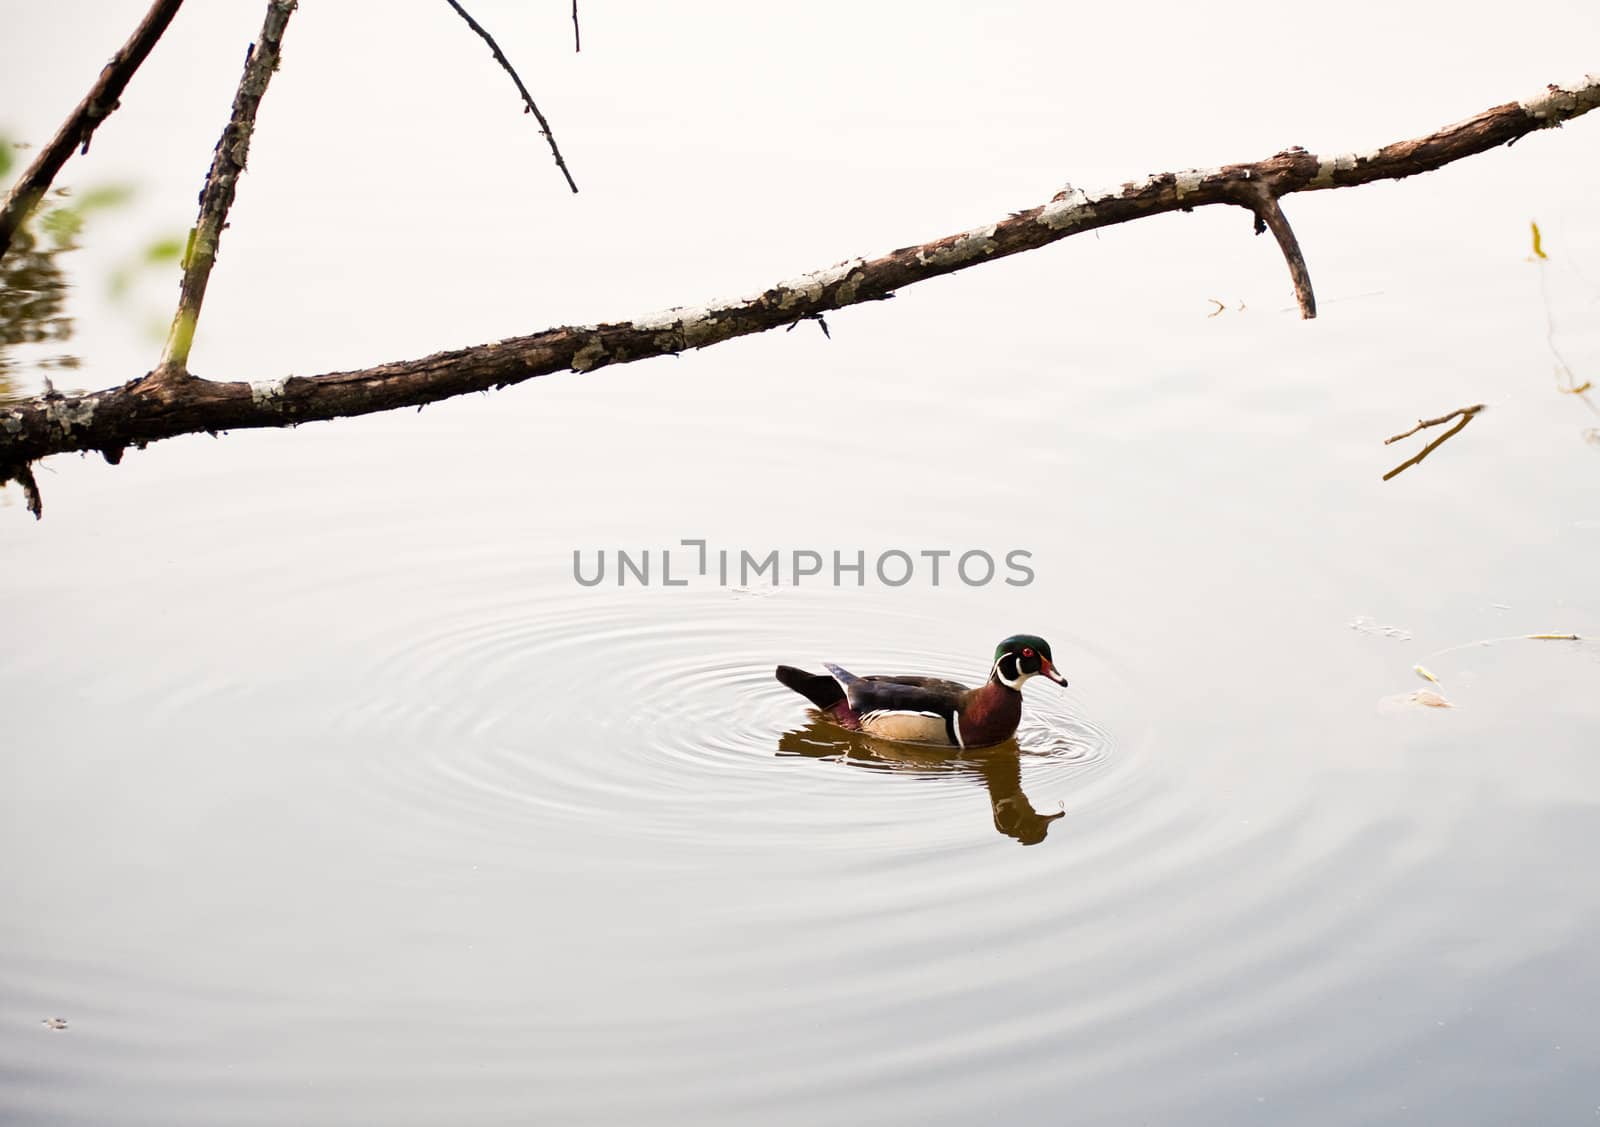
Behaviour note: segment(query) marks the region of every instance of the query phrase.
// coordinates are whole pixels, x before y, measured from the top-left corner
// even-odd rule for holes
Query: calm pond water
[[[0,1120],[10,1123],[995,1123],[1593,1123],[1600,1115],[1600,644],[1523,638],[1548,631],[1600,637],[1600,419],[1553,374],[1552,343],[1582,379],[1600,377],[1600,120],[1586,119],[1422,179],[1288,200],[1324,307],[1317,323],[1296,320],[1281,261],[1241,215],[1168,216],[905,291],[895,301],[706,351],[366,420],[163,443],[113,466],[68,456],[43,466],[44,521],[0,502]],[[1441,25],[1425,7],[1356,11],[1291,55],[1275,48],[1282,10],[1160,8],[1134,37],[1114,13],[930,4],[916,16],[825,4],[798,18],[730,4],[661,12],[584,6],[584,53],[571,56],[566,7],[473,4],[526,71],[584,191],[568,196],[506,81],[445,5],[301,5],[267,104],[194,352],[198,373],[247,380],[334,369],[748,290],[828,262],[954,231],[1079,185],[1269,153],[1292,142],[1333,151],[1413,135],[1583,70],[1600,18],[1584,3],[1551,14],[1564,33],[1508,60],[1496,20]],[[186,224],[260,4],[187,7],[69,183],[133,188],[60,257],[71,337],[4,349],[11,387],[112,385],[148,368],[176,280],[141,256]],[[1030,682],[1017,745],[955,758],[843,738],[771,678],[775,663],[982,678],[995,641],[1018,630],[1047,636],[1072,687]],[[43,139],[145,5],[78,0],[37,9],[0,44],[0,134]],[[1029,551],[1032,584],[867,583],[660,583],[660,553],[687,575],[687,537],[733,552]],[[1421,442],[1381,443],[1415,420],[1481,401],[1490,408],[1417,468],[1380,480]],[[651,585],[574,582],[572,553],[654,552]],[[1535,218],[1551,259],[1527,261]]]

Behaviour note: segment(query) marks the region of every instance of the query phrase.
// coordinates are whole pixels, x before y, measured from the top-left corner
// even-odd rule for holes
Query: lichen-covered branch
[[[770,287],[745,299],[673,310],[628,321],[552,328],[538,333],[370,368],[254,383],[197,380],[173,396],[147,378],[83,396],[44,396],[0,410],[0,482],[41,457],[60,452],[98,450],[115,463],[126,448],[188,433],[280,426],[426,404],[460,394],[502,387],[561,370],[581,371],[704,347],[726,339],[787,326],[846,306],[889,298],[907,285],[1055,242],[1072,235],[1153,215],[1215,204],[1238,205],[1264,191],[1272,201],[1293,192],[1345,187],[1426,172],[1600,107],[1599,74],[1567,86],[1553,86],[1526,102],[1508,102],[1432,134],[1362,154],[1321,158],[1296,147],[1257,162],[1151,176],[1094,194],[1068,187],[1047,202],[988,225],[869,259],[857,258]]]
[[[180,384],[189,379],[187,364],[209,278],[216,259],[223,229],[236,194],[238,180],[246,165],[258,108],[281,57],[281,42],[288,20],[297,6],[297,0],[269,0],[263,26],[258,41],[247,49],[245,64],[230,116],[215,149],[213,161],[200,197],[199,211],[184,257],[179,301],[161,360],[153,376],[156,383]]]
[[[114,111],[127,84],[158,41],[182,4],[182,0],[156,0],[125,44],[108,61],[88,93],[13,186],[0,207],[0,256],[4,256],[17,229],[41,200],[76,147],[86,154],[93,134],[101,122]],[[14,26],[20,17],[14,15],[10,21]]]

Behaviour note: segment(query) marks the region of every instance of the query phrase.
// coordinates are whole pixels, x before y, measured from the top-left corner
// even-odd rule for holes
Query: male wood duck
[[[1068,681],[1053,665],[1049,644],[1035,635],[1012,635],[996,646],[989,679],[981,686],[973,689],[949,680],[916,676],[856,676],[836,665],[824,663],[829,675],[812,674],[790,666],[777,666],[776,680],[810,700],[824,715],[841,726],[887,740],[965,748],[988,747],[1013,737],[1021,718],[1021,685],[1032,676],[1042,675],[1065,687]]]

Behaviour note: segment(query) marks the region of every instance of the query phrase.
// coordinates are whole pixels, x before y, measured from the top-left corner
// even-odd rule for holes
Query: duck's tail
[[[833,676],[813,674],[794,667],[780,665],[775,670],[776,679],[785,686],[805,697],[829,718],[840,725],[853,730],[859,728],[859,720],[849,704],[844,689]]]
[[[782,684],[810,700],[817,708],[826,711],[845,701],[845,694],[840,684],[832,676],[813,674],[794,667],[779,665],[776,669],[776,679]]]

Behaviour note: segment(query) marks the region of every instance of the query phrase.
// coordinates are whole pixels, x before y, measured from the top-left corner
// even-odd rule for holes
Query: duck
[[[974,689],[957,682],[933,677],[888,675],[857,676],[835,664],[824,663],[827,674],[816,674],[782,664],[775,671],[777,681],[809,700],[827,718],[839,726],[890,741],[966,749],[994,746],[1014,736],[1021,718],[1021,686],[1033,676],[1043,676],[1066,688],[1067,680],[1055,667],[1049,643],[1034,634],[1015,634],[996,645],[987,681]]]

